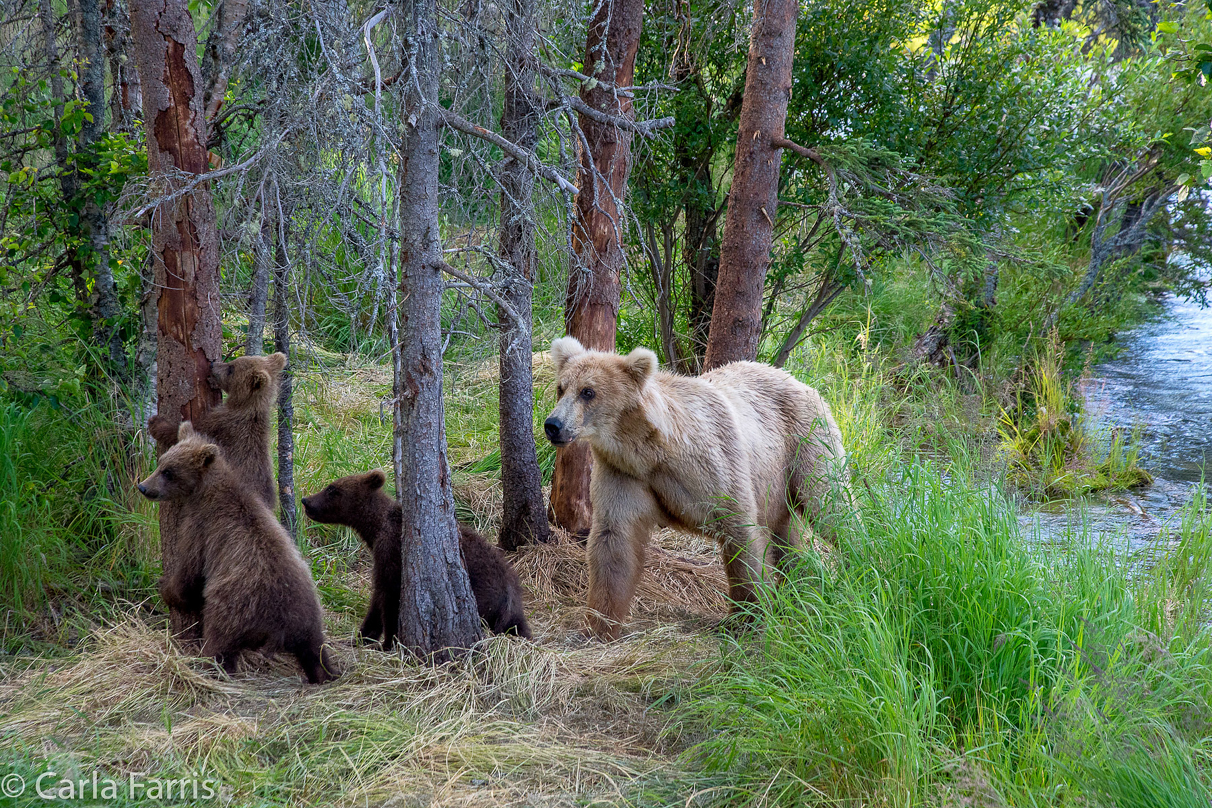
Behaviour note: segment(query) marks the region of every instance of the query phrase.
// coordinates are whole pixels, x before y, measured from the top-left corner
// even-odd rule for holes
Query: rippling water
[[[1064,504],[1055,504],[1023,517],[1024,526],[1038,528],[1042,538],[1059,539],[1070,533],[1080,534],[1086,527],[1093,532],[1125,537],[1132,549],[1141,549],[1155,539],[1166,524],[1177,524],[1177,512],[1190,500],[1192,485],[1198,483],[1212,453],[1212,310],[1178,298],[1169,298],[1160,317],[1119,338],[1126,349],[1115,359],[1096,366],[1084,390],[1088,413],[1100,427],[1142,428],[1141,465],[1155,476],[1155,484],[1136,491],[1101,496]]]

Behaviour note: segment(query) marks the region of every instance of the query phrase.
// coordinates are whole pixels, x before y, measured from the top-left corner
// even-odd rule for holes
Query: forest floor
[[[153,593],[142,603],[117,604],[71,652],[0,658],[0,763],[27,781],[27,792],[13,804],[36,804],[35,779],[50,770],[43,787],[61,789],[60,782],[112,778],[129,799],[130,777],[213,780],[222,802],[237,805],[572,805],[646,802],[644,794],[690,794],[697,778],[682,768],[678,756],[690,742],[667,727],[680,687],[718,654],[718,624],[726,610],[726,583],[716,548],[699,539],[666,531],[655,537],[626,638],[606,645],[583,637],[587,575],[583,546],[559,532],[549,544],[526,548],[511,557],[522,579],[534,641],[491,636],[462,661],[432,668],[355,644],[354,636],[369,596],[370,555],[348,530],[308,524],[304,528],[326,612],[326,628],[344,675],[325,687],[306,686],[292,658],[247,655],[238,674],[228,678],[209,660],[191,655],[169,639],[165,614]],[[335,375],[322,359],[297,380],[296,477],[301,495],[317,489],[332,477],[389,466],[387,430],[380,429],[378,399],[390,386],[388,368],[347,365]],[[451,457],[456,469],[483,459],[483,392],[496,384],[492,367],[482,365],[459,377],[451,392]],[[460,512],[492,537],[500,497],[491,472],[457,471]],[[154,509],[132,498],[138,546],[155,548]],[[130,804],[153,802],[144,788]]]

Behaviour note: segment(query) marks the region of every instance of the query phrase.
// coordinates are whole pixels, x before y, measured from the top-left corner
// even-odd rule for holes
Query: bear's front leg
[[[618,639],[626,622],[644,564],[645,549],[658,513],[656,502],[647,486],[635,479],[615,472],[600,461],[594,463],[591,483],[592,525],[587,545],[589,581],[588,604],[590,633],[603,640]]]

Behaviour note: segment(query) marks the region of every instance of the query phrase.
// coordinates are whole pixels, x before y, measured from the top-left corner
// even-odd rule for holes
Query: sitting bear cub
[[[354,529],[372,551],[373,559],[371,603],[359,633],[365,641],[383,637],[382,647],[389,651],[394,645],[398,631],[401,582],[401,507],[383,489],[386,475],[379,469],[367,473],[348,476],[335,480],[318,493],[302,499],[303,508],[310,518],[320,523],[345,525]],[[460,547],[479,614],[494,633],[513,632],[529,640],[531,632],[522,607],[521,585],[517,574],[499,549],[491,546],[476,531],[459,523]]]
[[[793,515],[805,518],[817,533],[831,539],[835,517],[850,505],[843,440],[829,408],[818,392],[777,367],[751,362],[733,362],[693,378],[660,372],[656,355],[641,347],[626,355],[587,350],[573,337],[563,337],[550,346],[557,374],[557,404],[544,426],[548,439],[558,447],[583,439],[593,450],[590,490],[592,518],[587,548],[591,632],[605,639],[617,638],[625,624],[642,570],[650,533],[656,526],[668,526],[716,539],[721,548],[733,603],[753,602],[769,563],[781,569],[785,557],[799,542]]]
[[[180,426],[176,444],[164,454],[153,474],[137,486],[140,493],[153,500],[177,505],[177,540],[183,559],[196,563],[180,563],[161,581],[161,593],[170,608],[202,612],[203,655],[213,656],[229,673],[234,672],[240,651],[262,649],[270,653],[283,650],[294,655],[311,683],[323,683],[339,675],[324,646],[321,606],[310,571],[295,544],[262,502],[252,494],[229,466],[216,445],[194,431],[189,421]]]

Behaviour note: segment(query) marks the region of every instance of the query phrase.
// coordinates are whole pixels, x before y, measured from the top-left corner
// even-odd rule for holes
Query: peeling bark
[[[211,362],[220,358],[221,336],[218,253],[215,214],[209,188],[203,185],[156,208],[151,215],[152,248],[157,316],[157,390],[159,414],[174,421],[195,420],[219,403],[221,393],[208,383]],[[196,60],[197,36],[185,0],[150,0],[132,5],[132,37],[140,79],[149,156],[149,171],[160,194],[207,171],[208,166],[199,69]],[[174,565],[176,508],[166,502],[160,506],[161,545],[165,571]],[[169,613],[174,633],[190,636],[184,616],[174,611]]]
[[[586,141],[581,144],[576,217],[571,231],[574,257],[565,306],[566,332],[579,340],[588,349],[614,351],[620,296],[620,275],[624,260],[621,241],[624,226],[622,204],[631,167],[632,132],[581,113],[578,120]],[[643,0],[605,0],[597,5],[588,29],[584,73],[599,80],[593,87],[583,83],[580,98],[592,110],[629,121],[635,119],[631,99],[608,88],[631,86],[644,12]],[[557,450],[551,497],[552,511],[558,524],[580,538],[588,537],[591,515],[589,488],[591,454],[587,444],[575,443]]]

